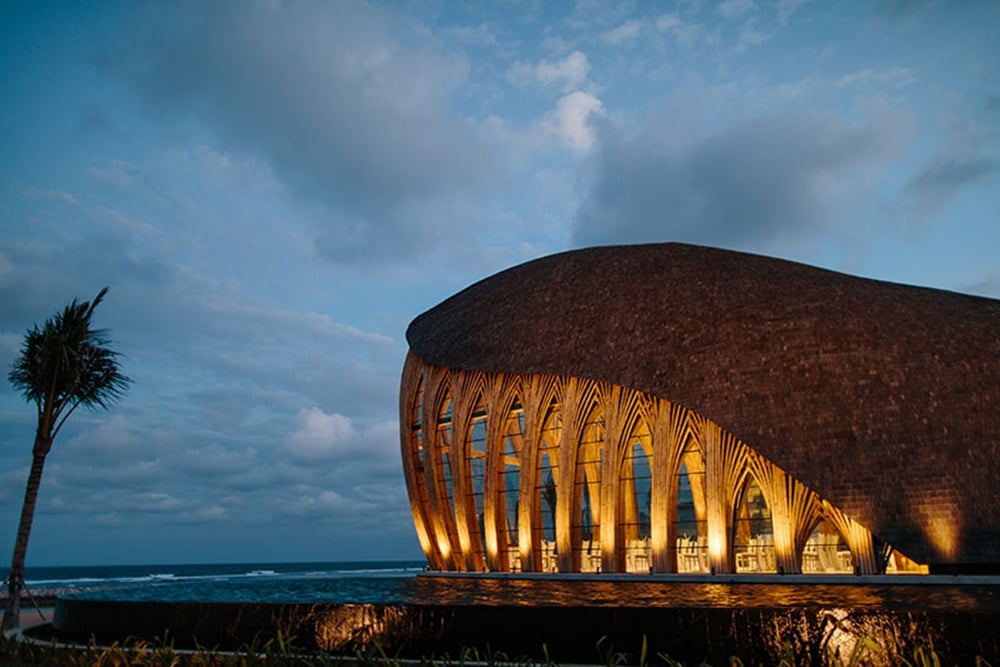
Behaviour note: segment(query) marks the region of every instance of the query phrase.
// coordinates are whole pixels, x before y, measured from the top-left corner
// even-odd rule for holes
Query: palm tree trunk
[[[8,593],[2,625],[3,630],[8,630],[19,626],[20,600],[23,583],[24,568],[29,537],[45,460],[47,454],[51,446],[51,441],[36,435],[33,459],[27,483],[8,581]]]

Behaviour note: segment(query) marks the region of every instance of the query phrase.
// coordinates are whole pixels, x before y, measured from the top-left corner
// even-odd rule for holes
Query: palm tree
[[[41,329],[36,325],[26,332],[20,356],[13,363],[8,378],[14,387],[21,392],[27,401],[35,403],[37,408],[37,425],[33,449],[33,458],[27,483],[8,581],[8,593],[2,627],[6,630],[19,626],[20,599],[28,541],[45,459],[58,432],[77,407],[106,408],[125,393],[131,380],[120,372],[117,353],[108,347],[110,342],[104,330],[91,328],[91,319],[95,309],[107,292],[106,286],[92,302],[79,303],[75,300],[48,320]]]

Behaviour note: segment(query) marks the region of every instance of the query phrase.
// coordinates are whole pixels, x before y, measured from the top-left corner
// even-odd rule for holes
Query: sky
[[[407,325],[414,317],[476,280],[533,258],[590,245],[678,241],[771,255],[867,277],[1000,298],[1000,5],[992,2],[750,0],[651,2],[350,2],[35,2],[0,2],[0,364],[7,373],[26,332],[75,298],[87,300],[109,285],[94,324],[108,330],[133,386],[111,410],[74,413],[48,457],[27,558],[30,565],[420,559],[400,466],[397,404]],[[30,458],[35,410],[6,382],[0,384],[0,560],[12,550]]]

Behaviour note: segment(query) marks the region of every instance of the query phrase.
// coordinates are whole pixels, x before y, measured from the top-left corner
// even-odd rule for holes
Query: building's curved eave
[[[772,258],[680,244],[588,248],[547,257],[509,269],[473,285],[416,318],[406,333],[411,349],[427,362],[454,368],[523,373],[546,373],[601,379],[679,402],[709,417],[902,550],[925,562],[995,562],[1000,559],[1000,501],[994,481],[1000,440],[1000,301],[865,279]]]

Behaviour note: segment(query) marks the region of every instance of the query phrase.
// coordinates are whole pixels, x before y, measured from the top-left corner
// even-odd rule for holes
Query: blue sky
[[[876,278],[1000,298],[1000,7],[994,3],[887,0],[876,3],[732,0],[721,2],[268,2],[4,2],[0,7],[0,365],[9,369],[25,330],[75,297],[86,299],[111,286],[96,323],[109,328],[135,386],[110,412],[75,414],[48,457],[28,564],[334,560],[420,557],[400,473],[396,407],[406,325],[416,315],[472,282],[512,265],[551,253],[594,244],[681,241],[767,254]],[[10,553],[30,458],[34,411],[4,382],[0,388],[0,555]]]

